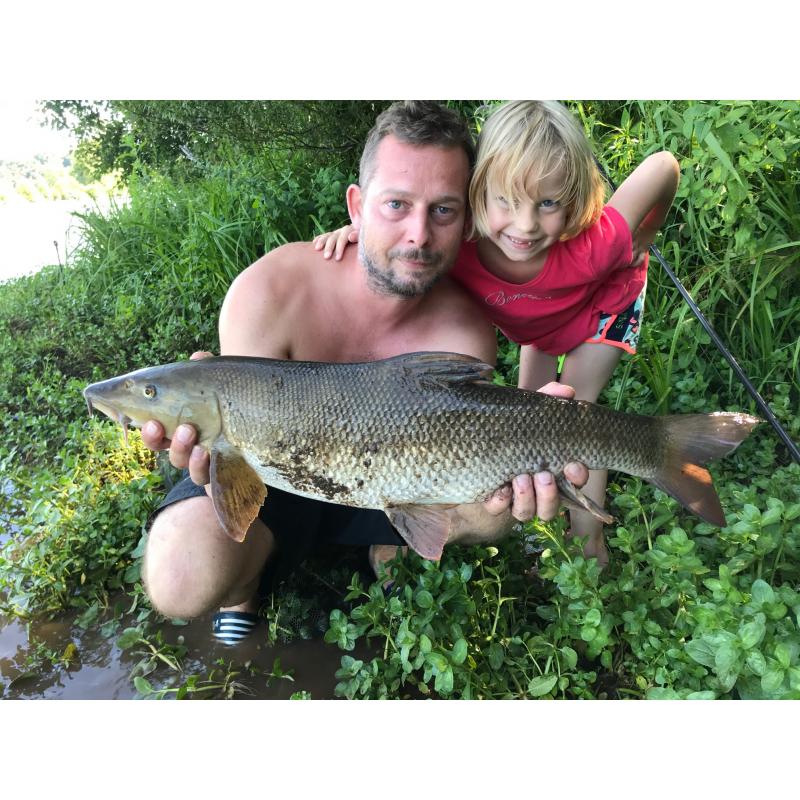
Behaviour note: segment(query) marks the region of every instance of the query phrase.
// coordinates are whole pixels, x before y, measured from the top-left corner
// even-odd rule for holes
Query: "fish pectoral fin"
[[[439,560],[450,533],[451,517],[449,511],[454,505],[402,505],[384,509],[391,523],[412,549],[425,559]]]
[[[267,494],[266,487],[261,479],[239,452],[228,446],[220,448],[215,446],[211,452],[211,488],[213,505],[220,523],[227,534],[236,541],[243,541],[250,525],[256,518]]]
[[[595,517],[607,524],[613,523],[614,519],[608,512],[588,497],[577,487],[573,484],[562,474],[556,477],[556,482],[561,496],[564,500],[565,504],[570,507],[584,510],[590,513]]]

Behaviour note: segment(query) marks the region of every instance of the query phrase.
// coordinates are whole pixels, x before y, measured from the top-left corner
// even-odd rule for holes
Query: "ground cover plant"
[[[277,592],[263,610],[268,640],[315,635],[342,652],[336,692],[340,697],[800,698],[800,469],[765,423],[731,456],[711,468],[729,523],[721,530],[699,521],[658,490],[635,479],[611,474],[608,505],[616,523],[606,528],[611,562],[602,572],[564,532],[564,520],[532,524],[493,547],[449,548],[438,565],[412,556],[395,563],[396,587],[389,596],[353,561],[323,561]],[[352,153],[320,162],[307,153],[261,150],[256,142],[204,148],[202,162],[162,171],[137,158],[136,141],[127,141],[129,200],[104,213],[82,215],[83,243],[69,263],[0,286],[1,517],[6,534],[0,549],[0,614],[19,618],[74,613],[83,625],[99,624],[113,599],[123,596],[134,621],[124,629],[117,614],[101,624],[119,643],[142,651],[134,679],[142,697],[234,696],[248,667],[227,661],[201,676],[182,673],[180,649],[160,639],[139,576],[146,520],[173,474],[131,433],[128,447],[111,423],[87,419],[80,392],[88,382],[139,367],[183,358],[196,349],[217,349],[216,317],[227,286],[237,273],[271,247],[338,225],[344,220],[343,190],[356,172]],[[606,168],[617,182],[650,152],[669,148],[681,162],[681,187],[658,246],[796,443],[800,441],[800,235],[797,196],[800,163],[797,103],[572,102]],[[653,259],[640,352],[623,359],[600,402],[628,411],[651,414],[754,409],[754,404]],[[500,337],[497,381],[515,384],[519,350]],[[457,104],[479,126],[487,111],[483,103]],[[286,677],[277,665],[270,680]]]

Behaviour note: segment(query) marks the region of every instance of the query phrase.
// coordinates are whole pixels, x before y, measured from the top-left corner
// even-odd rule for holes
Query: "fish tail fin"
[[[663,463],[654,476],[649,479],[651,483],[672,496],[704,520],[720,527],[726,526],[726,519],[709,472],[703,466],[709,461],[729,454],[748,436],[754,426],[761,420],[753,416],[741,413],[719,412],[710,414],[677,415],[664,417],[659,420],[663,428],[666,451]]]

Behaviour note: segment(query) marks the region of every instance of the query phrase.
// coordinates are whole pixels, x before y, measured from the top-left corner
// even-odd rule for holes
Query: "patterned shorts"
[[[603,314],[600,318],[597,331],[593,336],[585,340],[588,343],[602,343],[620,348],[631,354],[636,353],[642,315],[643,314],[646,288],[646,283],[640,294],[628,308],[618,314]]]

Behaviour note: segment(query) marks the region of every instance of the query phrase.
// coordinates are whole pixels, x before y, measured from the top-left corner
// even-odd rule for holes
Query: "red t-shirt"
[[[619,313],[634,301],[645,285],[648,257],[638,267],[628,267],[632,257],[632,238],[627,223],[616,209],[606,206],[595,224],[575,237],[552,245],[541,272],[531,281],[521,284],[510,283],[490,273],[478,259],[476,242],[464,242],[451,275],[484,309],[487,315],[506,337],[519,344],[533,344],[540,350],[555,355],[568,352],[595,333],[601,314]]]

